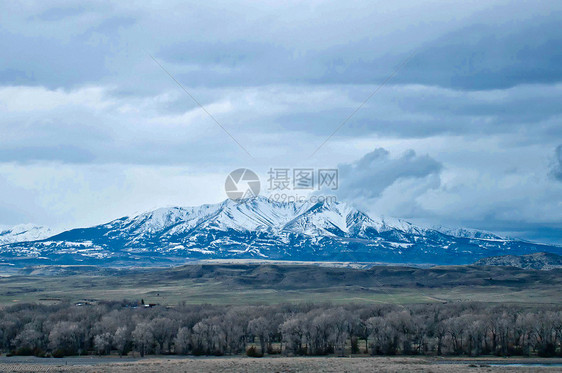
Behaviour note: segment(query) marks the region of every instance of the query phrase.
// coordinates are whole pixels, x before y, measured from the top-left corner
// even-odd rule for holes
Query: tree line
[[[0,311],[0,350],[8,354],[58,357],[85,354],[180,354],[206,355],[245,354],[258,357],[267,354],[306,355],[351,354],[392,355],[400,354],[477,356],[493,354],[501,356],[517,355],[562,356],[562,307],[557,305],[493,305],[478,303],[432,304],[401,306],[384,304],[376,305],[287,304],[252,306],[180,305],[173,307],[156,306],[149,307],[140,302],[121,301],[92,304],[65,304],[51,305],[25,304],[8,307]]]

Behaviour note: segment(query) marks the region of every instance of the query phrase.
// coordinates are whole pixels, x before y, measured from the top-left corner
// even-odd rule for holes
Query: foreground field
[[[40,302],[44,303],[66,301],[139,299],[164,305],[191,304],[273,304],[283,302],[329,302],[338,304],[357,303],[421,303],[471,301],[521,303],[562,303],[562,270],[540,271],[501,267],[456,266],[424,269],[417,268],[380,266],[369,269],[331,268],[309,265],[209,265],[190,265],[168,269],[157,268],[145,269],[101,269],[93,267],[47,267],[30,269],[27,273],[0,277],[0,305],[30,302]]]
[[[183,358],[179,359],[151,358],[140,360],[128,361],[124,359],[114,359],[115,361],[106,358],[40,359],[31,358],[16,360],[9,358],[0,358],[0,371],[7,372],[45,372],[49,371],[66,372],[164,372],[173,373],[196,372],[200,373],[235,372],[304,372],[412,372],[559,372],[561,368],[561,359],[503,359],[455,360],[424,358],[381,358],[267,358],[255,359],[239,357],[231,358]]]

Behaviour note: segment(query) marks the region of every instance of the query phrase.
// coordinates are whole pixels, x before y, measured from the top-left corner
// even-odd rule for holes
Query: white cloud
[[[0,224],[13,225],[31,221],[57,229],[70,228],[104,223],[114,218],[167,206],[187,206],[218,202],[225,198],[223,187],[225,172],[208,172],[194,171],[185,167],[163,166],[84,165],[80,166],[43,163],[28,165],[6,164],[0,165],[0,195],[4,196],[0,201]]]

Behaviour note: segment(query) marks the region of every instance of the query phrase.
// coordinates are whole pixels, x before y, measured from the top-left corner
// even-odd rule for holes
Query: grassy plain
[[[334,268],[311,265],[250,265],[206,264],[164,269],[160,268],[119,270],[88,267],[41,268],[30,270],[23,274],[0,277],[0,305],[30,302],[49,303],[63,301],[76,302],[84,300],[137,300],[144,299],[146,303],[173,305],[183,302],[190,304],[267,304],[288,302],[377,303],[421,303],[471,301],[517,303],[562,303],[562,270],[545,271],[525,270],[503,267],[445,267],[425,269],[381,266],[368,269]]]

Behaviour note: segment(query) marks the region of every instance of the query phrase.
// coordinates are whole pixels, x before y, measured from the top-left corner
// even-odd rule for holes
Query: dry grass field
[[[126,361],[116,358],[114,363],[103,358],[98,361],[94,358],[81,358],[56,360],[50,359],[45,363],[35,360],[27,362],[10,363],[9,359],[0,360],[0,371],[5,372],[136,372],[156,372],[179,373],[189,372],[206,373],[232,373],[243,372],[252,373],[275,372],[283,373],[288,372],[318,373],[323,372],[443,372],[561,372],[560,360],[528,360],[522,365],[520,360],[495,359],[463,360],[453,360],[425,358],[386,357],[344,358],[324,358],[284,357],[255,359],[242,357],[227,357],[223,358],[183,358],[179,359],[151,358],[134,361]],[[500,366],[494,364],[514,364]]]
[[[318,303],[329,302],[338,304],[359,303],[393,303],[397,304],[476,301],[480,302],[525,303],[531,304],[544,303],[559,304],[562,300],[562,270],[541,271],[502,267],[453,266],[424,269],[403,267],[378,266],[371,269],[329,268],[312,265],[218,265],[189,265],[175,268],[127,269],[101,269],[93,267],[53,267],[36,269],[29,272],[0,277],[0,306],[31,302],[48,303],[63,301],[75,302],[85,299],[103,300],[144,299],[149,302],[165,305],[176,305],[180,302],[190,304],[274,304],[282,302],[300,303],[305,301]]]

